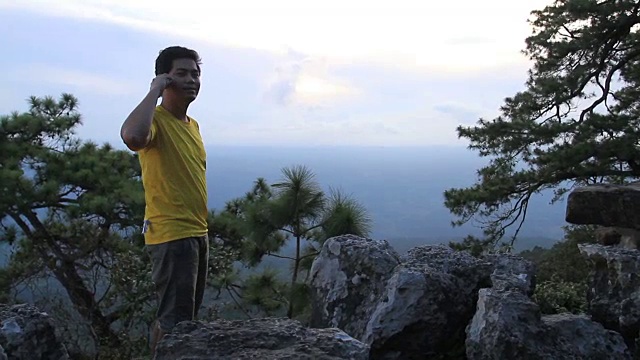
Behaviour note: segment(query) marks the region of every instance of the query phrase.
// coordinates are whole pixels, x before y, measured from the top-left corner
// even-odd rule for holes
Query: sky
[[[72,94],[78,98],[84,124],[77,130],[79,137],[123,148],[118,132],[123,121],[148,91],[157,53],[166,46],[180,45],[196,49],[202,57],[202,87],[198,99],[191,105],[188,113],[199,122],[205,145],[332,146],[395,146],[466,145],[465,140],[457,137],[456,126],[475,124],[478,119],[496,117],[505,98],[523,90],[530,61],[521,53],[532,30],[527,22],[532,10],[541,9],[551,1],[475,0],[442,1],[406,0],[253,0],[216,1],[110,0],[0,0],[0,65],[4,70],[4,83],[0,88],[0,115],[27,110],[27,97]]]

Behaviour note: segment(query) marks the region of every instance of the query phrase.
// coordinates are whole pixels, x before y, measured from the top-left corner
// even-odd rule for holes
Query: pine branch
[[[236,305],[245,315],[248,319],[252,319],[251,315],[245,309],[234,296],[234,292],[237,296],[241,297],[233,287],[229,287],[227,286],[226,288],[230,296]]]
[[[292,257],[285,256],[274,254],[270,252],[268,252],[267,255],[270,256],[277,258],[285,259],[295,261],[296,259]]]

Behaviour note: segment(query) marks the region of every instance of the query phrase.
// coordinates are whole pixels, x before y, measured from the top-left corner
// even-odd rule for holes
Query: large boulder
[[[530,290],[527,279],[530,275],[521,270],[532,269],[522,260],[519,266],[505,267],[497,267],[492,275],[493,287],[480,290],[477,305],[477,310],[467,329],[466,350],[467,360],[502,359],[632,359],[629,350],[620,334],[606,329],[600,324],[584,316],[569,314],[542,316],[538,306],[528,295]],[[513,259],[508,262],[514,265],[519,263]]]
[[[394,269],[400,262],[400,255],[385,241],[376,241],[366,238],[349,235],[345,235],[328,239],[313,264],[311,270],[312,306],[312,314],[310,323],[311,327],[338,327],[356,338],[361,338],[373,311]]]
[[[633,349],[637,348],[636,343],[640,329],[640,275],[640,251],[617,247],[605,246],[597,244],[583,244],[578,245],[580,252],[589,263],[591,270],[587,295],[588,305],[588,311],[595,320],[601,323],[606,327],[617,331],[622,334],[629,346]]]
[[[221,320],[210,322],[192,321],[179,323],[170,334],[165,335],[158,345],[155,360],[203,360],[207,359],[232,360],[244,359],[279,360],[367,360],[369,355],[369,347],[351,337],[339,329],[312,329],[304,327],[297,321],[277,318],[265,318],[261,319],[229,321]]]
[[[478,290],[489,285],[492,266],[489,262],[478,259],[465,252],[457,252],[444,245],[423,246],[412,249],[402,258],[384,241],[377,241],[355,236],[341,236],[327,240],[312,267],[313,320],[312,327],[339,327],[352,336],[371,346],[371,359],[400,359],[448,357],[464,354],[465,327],[473,315]]]
[[[490,264],[480,260],[464,252],[459,252],[443,245],[417,247],[410,250],[400,265],[395,268],[382,294],[373,311],[361,340],[370,345],[373,359],[454,358],[464,353],[465,327],[473,316],[478,290],[489,285]]]
[[[575,189],[569,195],[567,199],[566,221],[575,224],[587,224],[634,229],[640,230],[640,184],[636,183],[629,185],[591,185]]]
[[[28,304],[12,305],[13,306],[0,304],[0,359],[3,358],[3,352],[8,359],[17,360],[33,360],[37,359],[58,360],[64,360],[69,359],[68,353],[62,342],[58,337],[52,320],[49,315]]]

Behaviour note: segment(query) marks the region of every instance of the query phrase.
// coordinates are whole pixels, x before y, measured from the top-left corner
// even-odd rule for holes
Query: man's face
[[[200,74],[196,62],[190,59],[177,59],[173,61],[173,67],[169,74],[173,80],[169,88],[173,92],[175,97],[179,99],[184,99],[190,102],[196,99],[199,92],[200,86]]]

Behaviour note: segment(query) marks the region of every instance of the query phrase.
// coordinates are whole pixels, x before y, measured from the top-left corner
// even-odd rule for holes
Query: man
[[[143,231],[146,245],[152,260],[152,279],[155,284],[159,299],[156,321],[151,332],[150,346],[153,355],[158,341],[180,321],[195,319],[202,302],[208,264],[207,188],[205,179],[206,155],[199,129],[199,124],[187,114],[188,107],[197,97],[200,87],[201,63],[197,52],[183,47],[173,46],[162,50],[156,60],[155,75],[148,93],[122,124],[121,137],[128,148],[139,154],[146,204]],[[156,104],[161,96],[161,105]]]

